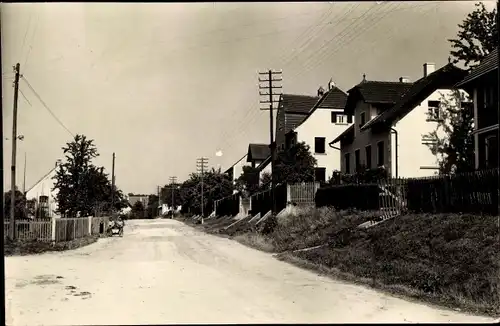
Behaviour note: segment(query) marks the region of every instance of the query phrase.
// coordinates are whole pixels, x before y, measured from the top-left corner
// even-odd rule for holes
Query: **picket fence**
[[[47,219],[25,220],[18,220],[15,222],[16,232],[16,239],[23,241],[61,242],[69,241],[86,237],[92,235],[101,235],[105,236],[105,231],[110,217],[89,217],[87,218],[55,218]],[[8,220],[4,222],[4,240],[8,239],[11,231],[11,226]]]

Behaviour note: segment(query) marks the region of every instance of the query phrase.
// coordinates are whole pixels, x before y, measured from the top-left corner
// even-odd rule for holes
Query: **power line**
[[[29,105],[30,106],[32,107],[32,105],[25,95],[20,88],[19,91],[20,92],[22,96]]]
[[[34,31],[32,35],[26,58],[24,65],[24,71],[26,71],[26,66],[28,62],[29,56],[32,50],[33,44],[34,39],[38,29],[38,24],[40,19],[40,15],[38,12],[37,16],[37,20],[35,24]]]
[[[27,85],[40,102],[44,107],[52,116],[59,124],[62,127],[72,136],[74,137],[74,135],[64,124],[55,114],[48,106],[38,93],[29,82],[25,76],[23,74],[22,78]]]

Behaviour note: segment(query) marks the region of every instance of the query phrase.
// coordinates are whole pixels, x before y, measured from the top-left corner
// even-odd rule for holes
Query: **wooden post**
[[[54,244],[56,240],[56,221],[55,217],[51,217],[51,239]]]

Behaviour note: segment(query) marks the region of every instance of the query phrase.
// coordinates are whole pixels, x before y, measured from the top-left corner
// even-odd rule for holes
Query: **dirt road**
[[[124,237],[103,239],[97,243],[74,251],[25,257],[6,257],[6,277],[7,321],[8,325],[147,324],[184,323],[273,323],[413,322],[490,322],[490,318],[470,316],[453,311],[443,310],[391,297],[363,287],[333,280],[276,260],[271,255],[248,248],[234,241],[204,234],[177,221],[169,220],[128,221]]]

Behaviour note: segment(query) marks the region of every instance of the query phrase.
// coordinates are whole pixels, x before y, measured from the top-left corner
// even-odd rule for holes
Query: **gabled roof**
[[[27,193],[30,191],[41,182],[44,180],[56,170],[58,166],[57,165],[49,171],[36,182],[29,188],[24,192]]]
[[[484,75],[496,69],[498,69],[499,65],[498,63],[499,59],[498,54],[498,47],[492,51],[482,60],[480,64],[471,71],[469,75],[468,75],[460,82],[455,87],[462,87],[467,84]]]
[[[246,157],[247,157],[248,154],[246,154],[242,157],[227,169],[224,173],[228,173],[234,166],[240,162]]]
[[[316,102],[312,108],[306,116],[293,124],[291,123],[286,126],[285,131],[285,135],[293,131],[298,127],[304,123],[317,109],[333,109],[344,110],[347,98],[347,94],[337,87],[333,87],[327,92],[318,100]]]
[[[271,155],[267,157],[262,163],[257,166],[257,168],[260,172],[261,171],[271,163]]]
[[[339,109],[344,110],[347,99],[347,94],[343,91],[337,87],[333,87],[324,94],[319,101],[318,100],[313,109],[313,110],[317,108],[334,109]]]
[[[297,113],[308,114],[313,107],[320,98],[313,96],[300,95],[288,94],[283,94],[280,99],[281,105],[285,111],[285,113]]]
[[[397,102],[394,106],[383,112],[365,124],[361,129],[364,130],[378,124],[383,123],[390,124],[398,118],[402,118],[428,97],[435,91],[439,89],[452,89],[457,82],[467,75],[466,71],[457,67],[450,63],[446,65],[425,77],[417,80]]]
[[[354,124],[353,124],[345,130],[332,141],[328,144],[333,144],[350,137],[353,137],[354,135]]]
[[[402,82],[372,81],[363,81],[349,90],[345,110],[346,114],[353,114],[356,104],[359,99],[363,100],[365,103],[376,104],[394,105],[401,97],[412,85],[412,83]]]
[[[271,153],[270,148],[268,144],[249,144],[247,156],[247,162],[251,162],[255,160],[265,160]]]

